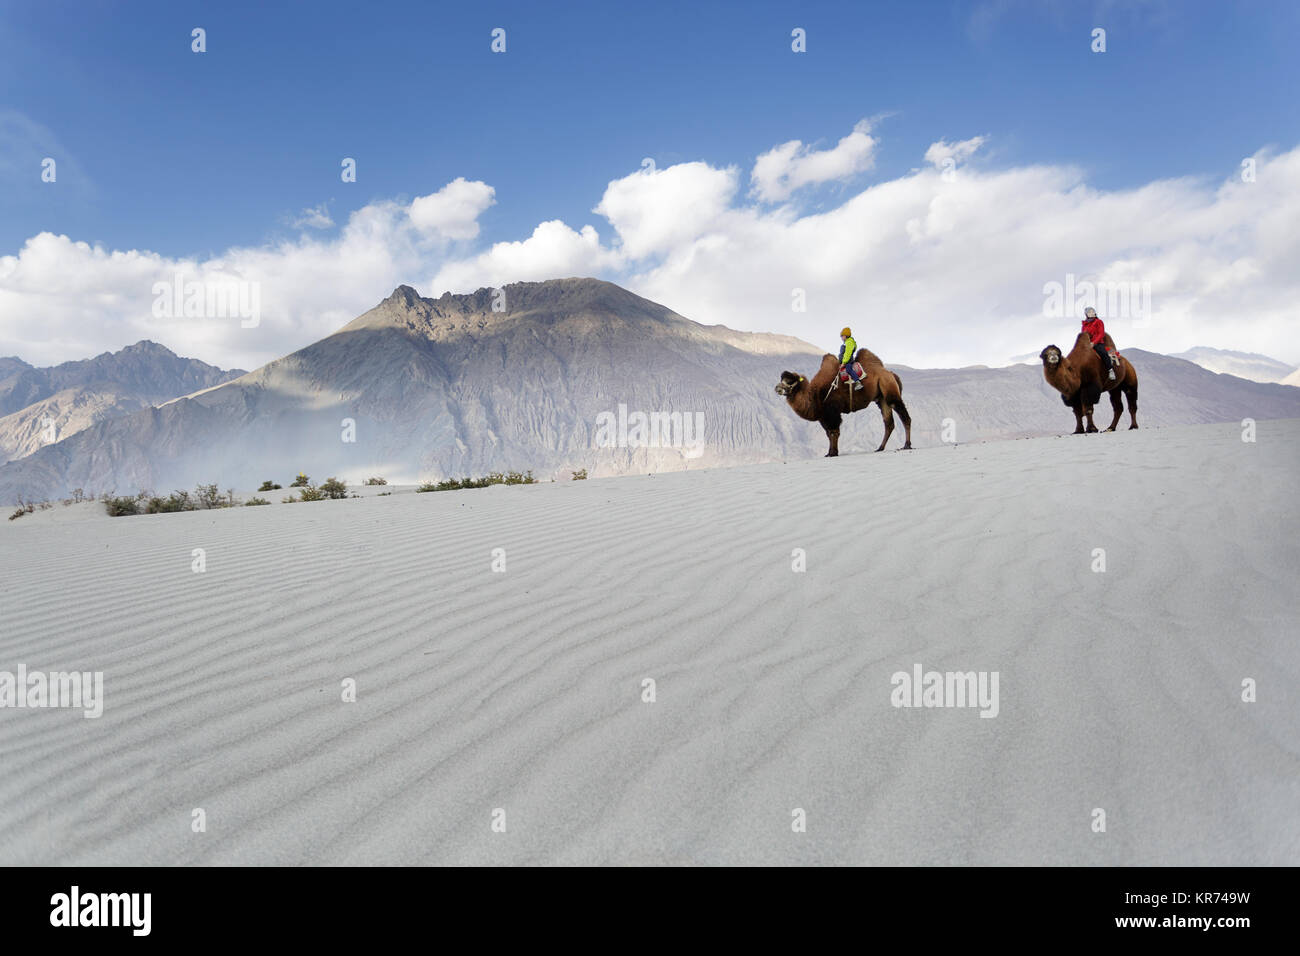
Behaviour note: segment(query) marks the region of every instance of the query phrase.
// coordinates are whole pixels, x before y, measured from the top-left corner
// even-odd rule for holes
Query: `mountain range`
[[[1258,353],[1249,353],[1206,347],[1198,347],[1179,353],[1173,353],[1171,357],[1184,359],[1216,373],[1227,374],[1257,382],[1295,384],[1294,378],[1300,371],[1296,367]],[[1288,375],[1294,380],[1287,383]]]
[[[356,483],[371,475],[401,482],[529,469],[545,480],[583,467],[594,475],[652,472],[817,456],[827,449],[820,426],[797,418],[773,389],[783,370],[814,374],[824,351],[798,339],[700,324],[606,281],[573,278],[507,285],[503,290],[425,298],[406,285],[334,334],[248,373],[195,370],[177,398],[90,422],[75,433],[0,466],[0,500],[59,496],[75,486],[94,492],[186,489],[200,482],[250,490],[266,478],[283,482],[301,470],[318,480],[332,475]],[[1044,381],[1038,363],[1001,368],[915,369],[891,363],[902,377],[917,447],[940,444],[947,436],[962,442],[1068,432],[1074,418]],[[1217,374],[1181,359],[1128,349],[1141,378],[1139,421],[1146,426],[1300,417],[1300,389]],[[658,412],[679,413],[703,423],[703,443],[697,447],[609,447],[602,423]],[[864,451],[880,441],[880,413],[868,409],[845,420],[841,452]]]
[[[244,370],[223,370],[194,359],[182,358],[160,344],[143,340],[113,353],[107,352],[90,359],[66,362],[52,367],[38,368],[16,357],[0,357],[0,462],[26,457],[48,443],[70,437],[93,424],[231,380],[245,374]]]

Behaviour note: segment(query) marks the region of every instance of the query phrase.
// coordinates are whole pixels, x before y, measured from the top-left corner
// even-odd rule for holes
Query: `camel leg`
[[[1083,422],[1083,412],[1081,402],[1077,402],[1071,407],[1076,417],[1076,428],[1072,434],[1083,434],[1085,430]]]
[[[1110,432],[1114,432],[1123,412],[1123,401],[1120,388],[1116,388],[1109,393],[1114,415],[1112,423],[1105,431]]]
[[[880,445],[875,451],[879,452],[883,451],[891,435],[894,428],[894,422],[892,410],[890,404],[882,398],[877,403],[882,415],[882,419],[884,423],[884,436]]]
[[[912,424],[910,414],[905,405],[900,398],[893,403],[893,406],[902,420],[905,430],[905,440],[904,449],[912,449],[910,434]]]
[[[1084,406],[1084,411],[1087,421],[1086,433],[1097,433],[1098,431],[1093,419],[1093,413],[1094,407],[1090,405],[1088,406]]]
[[[1127,398],[1129,412],[1131,420],[1130,430],[1138,429],[1138,424],[1136,418],[1138,387],[1134,384],[1125,388],[1124,392]]]
[[[826,415],[821,419],[821,423],[826,432],[829,442],[829,449],[826,457],[838,457],[838,441],[842,416],[838,413],[831,413]]]

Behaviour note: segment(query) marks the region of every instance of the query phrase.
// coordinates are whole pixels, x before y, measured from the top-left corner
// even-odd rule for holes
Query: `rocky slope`
[[[229,381],[245,373],[241,370],[223,370],[194,359],[182,358],[157,343],[142,341],[114,353],[105,353],[87,360],[69,362],[47,368],[37,368],[15,357],[0,357],[0,462],[28,456],[49,442],[51,434],[56,441],[67,438],[97,422]]]

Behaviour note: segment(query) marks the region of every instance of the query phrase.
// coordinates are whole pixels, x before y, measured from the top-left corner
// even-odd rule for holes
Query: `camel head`
[[[775,392],[780,395],[788,398],[795,394],[801,386],[805,384],[804,377],[793,372],[788,371],[784,371],[779,382],[775,387]]]
[[[1040,358],[1046,367],[1051,368],[1056,368],[1060,366],[1063,360],[1062,352],[1058,347],[1053,344],[1045,348],[1040,354]]]

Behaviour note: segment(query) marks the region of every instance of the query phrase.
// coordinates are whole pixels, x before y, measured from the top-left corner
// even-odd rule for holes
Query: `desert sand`
[[[1237,425],[1206,425],[974,444],[659,475],[381,497],[294,504],[257,508],[109,519],[95,503],[0,522],[0,669],[103,671],[104,715],[93,719],[73,709],[0,709],[0,864],[1300,864],[1300,666],[1296,487],[1300,420],[1261,422],[1252,444]],[[924,670],[999,673],[997,717],[969,708],[898,708],[891,703],[891,674]],[[1257,700],[1242,701],[1244,679],[1256,681]],[[356,702],[342,700],[344,680],[356,680]],[[205,811],[206,832],[192,831],[195,808]]]

